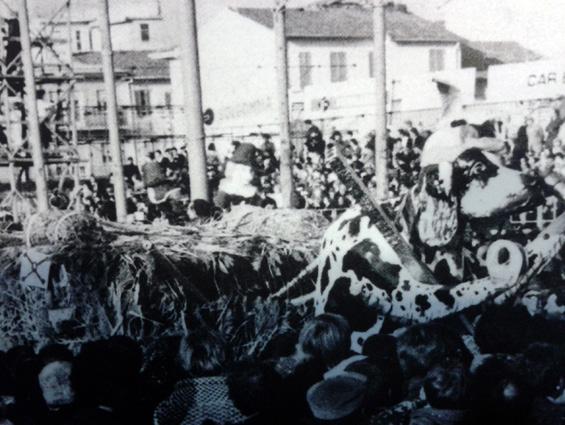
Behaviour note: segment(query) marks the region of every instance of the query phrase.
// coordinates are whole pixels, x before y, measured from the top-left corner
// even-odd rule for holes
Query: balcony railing
[[[120,129],[127,134],[146,136],[173,135],[182,133],[182,107],[178,106],[162,106],[150,107],[128,106],[120,106],[118,109],[118,121]],[[76,119],[78,131],[87,131],[106,130],[108,127],[108,110],[103,106],[94,106],[92,107],[80,107],[76,112]]]

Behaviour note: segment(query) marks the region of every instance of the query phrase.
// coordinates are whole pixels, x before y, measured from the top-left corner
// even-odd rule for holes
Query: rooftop
[[[299,9],[287,9],[286,29],[288,38],[339,38],[360,39],[373,38],[373,22],[371,10],[358,6],[341,7],[328,7],[315,10]],[[400,43],[419,42],[430,42],[453,43],[461,41],[461,37],[447,30],[442,23],[429,21],[398,7],[386,7],[386,13],[387,31],[393,40]],[[241,15],[258,23],[268,28],[273,28],[272,10],[263,8],[236,8],[235,11]]]
[[[542,59],[542,56],[535,52],[524,47],[516,41],[474,41],[469,43],[469,46],[480,51],[490,60],[497,61],[500,63],[517,63]]]
[[[133,78],[150,79],[167,79],[170,77],[168,60],[162,59],[156,59],[150,56],[151,51],[114,51],[114,61],[116,72],[127,73],[132,74]],[[76,66],[84,65],[101,71],[101,56],[100,52],[82,52],[73,54],[73,59]]]

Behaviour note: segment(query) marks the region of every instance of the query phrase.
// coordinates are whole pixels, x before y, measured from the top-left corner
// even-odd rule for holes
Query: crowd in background
[[[124,170],[127,189],[127,211],[130,221],[147,223],[159,220],[176,223],[183,223],[195,217],[208,215],[237,203],[244,203],[267,208],[275,208],[281,204],[280,172],[280,158],[269,135],[264,134],[261,145],[233,141],[226,157],[220,158],[213,142],[207,146],[207,174],[211,198],[216,200],[227,164],[238,149],[245,151],[254,177],[249,183],[253,188],[253,195],[245,198],[239,197],[227,203],[223,200],[215,205],[200,202],[197,215],[190,199],[187,154],[183,147],[169,149],[165,152],[157,151],[149,152],[141,168],[128,157]],[[376,187],[375,168],[375,135],[370,133],[358,139],[352,130],[334,130],[325,135],[312,121],[305,121],[308,128],[304,138],[294,140],[292,149],[294,190],[293,204],[297,208],[326,210],[330,218],[356,203],[351,192],[340,180],[331,164],[326,160],[329,150],[339,148],[369,190],[374,191]],[[552,169],[559,175],[565,176],[565,147],[559,130],[564,121],[557,109],[555,115],[545,130],[531,117],[525,118],[522,126],[512,126],[502,120],[492,120],[487,123],[493,136],[505,141],[506,150],[501,154],[505,165],[527,172],[535,173],[540,169]],[[389,169],[389,199],[397,199],[409,190],[418,179],[420,171],[420,158],[425,142],[432,132],[407,120],[402,126],[387,131],[387,162]],[[111,175],[109,180],[90,179],[82,184],[77,198],[84,209],[107,219],[115,219],[112,206],[114,202]],[[144,189],[164,183],[170,188],[181,188],[183,205],[168,202],[159,205],[149,201]]]
[[[0,354],[0,423],[5,425],[34,424],[70,425],[83,424],[227,425],[244,424],[284,425],[307,424],[396,425],[559,425],[565,422],[565,360],[563,348],[565,329],[562,322],[530,317],[525,310],[509,307],[490,307],[475,322],[473,336],[453,322],[414,325],[392,333],[373,336],[366,340],[360,353],[350,352],[351,330],[346,320],[339,315],[324,314],[306,321],[302,328],[272,339],[260,358],[234,362],[228,345],[212,330],[191,332],[183,337],[169,337],[143,346],[124,336],[84,343],[73,352],[61,345],[47,345],[35,351],[31,346],[18,346]]]
[[[365,136],[362,141],[356,139],[353,132],[333,130],[327,139],[317,126],[308,121],[310,126],[304,139],[294,145],[292,154],[295,191],[293,203],[296,208],[318,209],[332,211],[343,211],[355,203],[350,191],[339,179],[335,171],[326,159],[327,152],[337,146],[370,190],[375,190],[374,155],[375,136],[371,133]],[[187,220],[191,218],[185,214],[190,203],[188,165],[184,148],[172,148],[163,153],[159,151],[149,152],[142,167],[135,163],[131,157],[127,158],[124,173],[126,185],[127,211],[130,221],[149,222],[162,219],[174,222]],[[406,128],[402,128],[387,137],[389,150],[388,163],[390,170],[389,196],[395,198],[406,192],[417,180],[419,172],[419,159],[422,146],[430,132],[417,130],[408,122]],[[280,159],[269,135],[263,135],[263,143],[253,147],[252,160],[254,195],[238,201],[266,208],[276,208],[280,203],[281,194],[279,169]],[[79,190],[68,196],[74,196],[82,209],[106,219],[115,220],[112,176],[108,179],[97,179],[93,177],[81,184]],[[232,141],[227,157],[220,159],[213,142],[207,146],[207,174],[211,198],[215,198],[227,164],[234,152],[244,145],[251,144]],[[147,198],[145,189],[165,182],[171,187],[180,188],[183,194],[184,205],[172,214],[169,209],[170,205],[152,205]],[[213,210],[214,206],[204,209],[206,213]]]

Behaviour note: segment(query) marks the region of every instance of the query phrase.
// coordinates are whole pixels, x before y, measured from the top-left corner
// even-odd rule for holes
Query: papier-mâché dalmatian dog
[[[517,270],[515,276],[503,280],[477,279],[462,283],[462,261],[452,255],[460,245],[464,227],[471,220],[489,219],[494,216],[507,215],[528,205],[539,192],[537,180],[518,171],[505,167],[495,155],[481,148],[479,139],[448,152],[439,152],[443,159],[435,163],[429,159],[422,172],[418,184],[405,196],[398,221],[402,236],[414,246],[416,255],[421,257],[435,274],[448,268],[451,281],[440,284],[427,284],[414,278],[377,225],[371,214],[359,208],[348,210],[327,229],[322,241],[321,251],[317,259],[317,275],[313,297],[316,313],[330,312],[343,315],[349,322],[354,332],[353,349],[358,348],[365,338],[379,331],[385,316],[391,316],[410,321],[425,322],[455,313],[498,296],[515,285],[522,270]],[[508,260],[509,251],[502,249],[498,259],[501,264]],[[424,251],[432,251],[433,255],[424,255]],[[488,146],[491,141],[483,140]]]

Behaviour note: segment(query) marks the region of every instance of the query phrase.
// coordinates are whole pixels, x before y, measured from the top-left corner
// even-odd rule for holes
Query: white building
[[[130,10],[128,14],[120,13],[112,13],[110,19],[112,44],[115,51],[153,51],[169,47],[171,43],[167,22],[163,17],[158,2],[152,8],[146,4],[141,8]],[[48,27],[49,39],[52,43],[59,56],[68,60],[68,42],[70,38],[73,53],[96,51],[101,51],[101,37],[97,15],[91,11],[86,12],[75,10],[70,20],[63,14],[53,22],[40,20],[33,23],[36,31],[46,26]]]
[[[215,111],[217,120],[210,132],[235,131],[239,128],[266,127],[276,122],[275,96],[276,92],[275,47],[272,13],[271,9],[234,9],[226,8],[203,26],[199,33],[199,40],[204,107],[210,107]],[[293,112],[296,116],[301,110],[310,111],[312,105],[306,105],[304,96],[309,87],[328,86],[332,85],[353,87],[372,77],[373,67],[372,16],[370,11],[359,7],[339,7],[319,10],[304,10],[292,9],[287,11],[287,26],[289,74]],[[446,30],[442,24],[427,21],[399,7],[387,9],[387,72],[392,78],[438,71],[454,71],[461,68],[461,38]],[[173,103],[182,103],[182,77],[177,52],[170,52],[159,56],[170,58],[172,85],[180,89],[173,92]],[[309,99],[310,103],[319,101]]]
[[[290,9],[286,11],[291,111],[292,119],[332,120],[336,117],[357,117],[371,113],[374,100],[372,83],[373,69],[373,32],[372,11],[357,5],[341,5],[306,10]],[[255,8],[226,8],[199,29],[199,41],[204,108],[213,108],[217,121],[206,130],[209,135],[241,136],[250,132],[277,132],[275,49],[272,10]],[[432,22],[410,13],[401,5],[388,5],[386,12],[387,30],[386,43],[389,111],[413,114],[440,108],[441,101],[433,80],[437,78],[458,83],[467,102],[484,97],[486,88],[486,70],[490,65],[538,58],[533,52],[528,52],[515,43],[504,42],[488,43],[473,43],[446,30],[442,22]],[[153,57],[170,58],[174,104],[182,104],[182,74],[179,50],[159,53]],[[430,122],[437,116],[435,112],[430,114]]]

